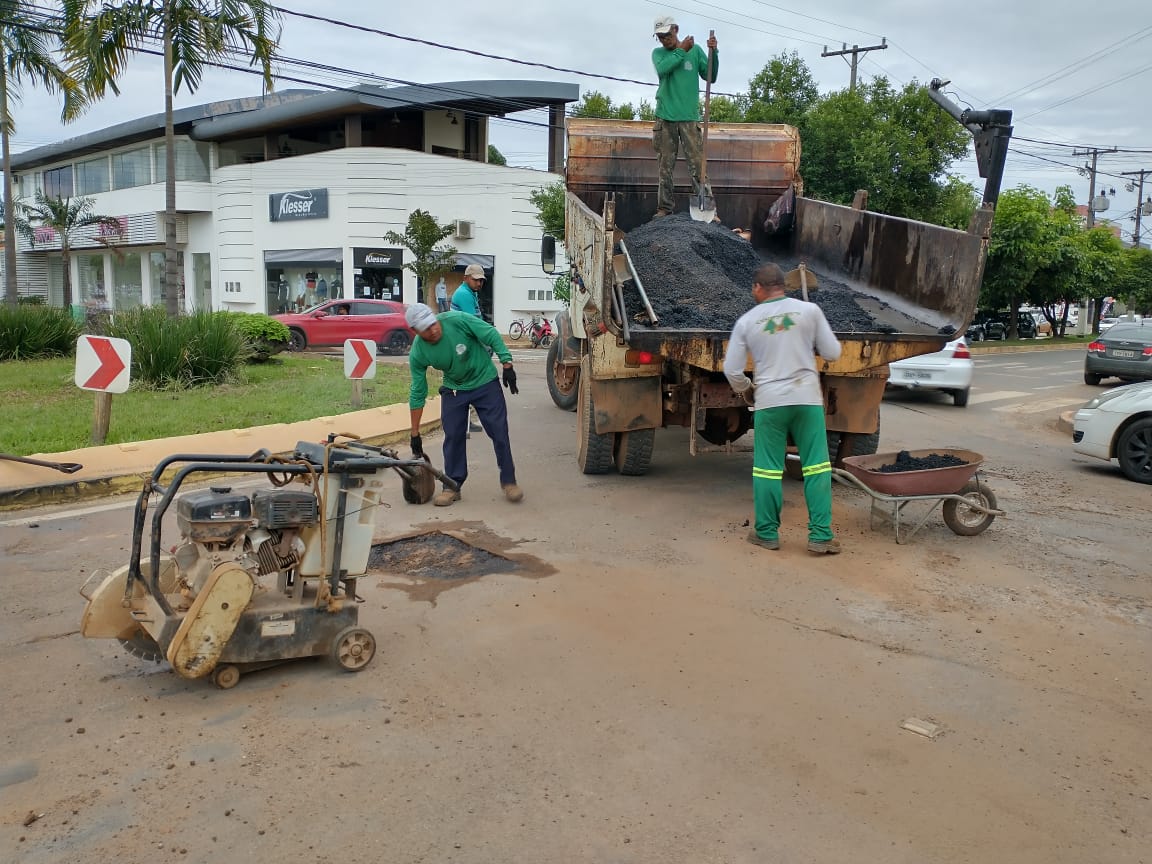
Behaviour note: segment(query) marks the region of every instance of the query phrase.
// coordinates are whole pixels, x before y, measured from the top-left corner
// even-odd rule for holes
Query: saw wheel
[[[156,641],[141,627],[130,638],[121,638],[117,640],[126,651],[133,656],[146,661],[158,663],[165,659],[165,654]]]
[[[407,503],[422,505],[430,501],[436,493],[436,478],[430,471],[422,470],[416,470],[413,478],[404,477],[402,482],[403,496]],[[429,457],[425,456],[426,462]]]

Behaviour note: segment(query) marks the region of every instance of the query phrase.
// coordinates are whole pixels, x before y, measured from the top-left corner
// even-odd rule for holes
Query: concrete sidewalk
[[[137,490],[159,462],[167,456],[179,453],[245,455],[264,449],[281,454],[291,453],[299,441],[325,442],[329,434],[353,435],[373,445],[402,443],[406,452],[410,429],[410,414],[404,403],[305,421],[85,448],[60,453],[34,454],[30,457],[47,461],[79,463],[84,467],[70,476],[47,468],[0,460],[0,511],[78,500]],[[425,406],[421,431],[426,434],[440,428],[440,398],[430,398]]]

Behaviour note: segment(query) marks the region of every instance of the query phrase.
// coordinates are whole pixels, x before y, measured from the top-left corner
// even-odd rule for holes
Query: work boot
[[[514,483],[510,484],[503,484],[502,489],[506,498],[509,502],[516,503],[521,501],[524,497],[523,492],[517,484]]]
[[[780,549],[779,539],[767,539],[761,537],[753,531],[747,535],[747,541],[752,544],[766,549],[776,551]]]
[[[658,209],[653,216],[653,220],[656,220],[664,218],[670,215],[670,211],[662,209]]]
[[[812,553],[819,554],[835,555],[841,553],[841,546],[838,540],[833,539],[826,541],[819,541],[809,540],[807,547],[808,551]]]
[[[441,490],[433,499],[433,505],[440,507],[444,507],[449,506],[456,501],[460,500],[461,496],[459,492],[446,489]]]

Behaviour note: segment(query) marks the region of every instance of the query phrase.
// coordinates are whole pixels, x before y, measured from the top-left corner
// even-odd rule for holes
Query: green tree
[[[443,241],[456,230],[451,222],[442,225],[430,214],[417,208],[409,215],[404,233],[389,231],[384,234],[385,241],[409,249],[413,259],[403,266],[416,275],[420,288],[430,284],[432,278],[455,267],[457,249],[450,245],[441,245]]]
[[[1044,192],[1025,184],[1002,193],[999,199],[990,239],[980,298],[981,306],[992,309],[1008,308],[1014,311],[1028,291],[1038,272],[1049,263],[1054,251],[1053,245],[1059,239],[1051,222],[1052,207],[1049,198]]]
[[[806,114],[820,99],[819,91],[811,71],[796,51],[780,53],[771,58],[766,66],[750,80],[747,106],[744,119],[748,122],[775,123],[785,123],[802,128]]]
[[[94,227],[99,229],[101,239],[122,237],[123,225],[117,218],[95,213],[93,199],[88,197],[66,198],[46,196],[43,192],[37,190],[34,204],[22,203],[14,220],[15,227],[31,246],[36,246],[36,229],[41,228],[51,229],[54,236],[59,238],[63,265],[63,303],[65,310],[73,304],[70,268],[71,251],[79,231]]]
[[[570,116],[582,118],[616,119],[627,120],[636,119],[636,111],[630,103],[614,104],[611,97],[598,91],[588,91],[573,107]]]
[[[54,43],[44,23],[44,9],[36,4],[17,0],[3,0],[0,4],[0,135],[3,169],[3,205],[5,213],[16,213],[13,198],[10,147],[10,137],[16,129],[12,108],[21,101],[23,85],[41,85],[50,92],[60,92],[63,96],[62,120],[66,122],[78,117],[87,106],[87,99],[70,63],[61,64],[53,55]],[[15,221],[8,218],[4,225],[6,287],[5,302],[13,307],[18,303]]]
[[[710,107],[710,122],[745,122],[745,113],[747,100],[741,97],[712,96]],[[701,116],[703,116],[703,104],[701,100]]]
[[[896,91],[884,77],[859,84],[855,92],[845,90],[820,98],[804,115],[802,171],[808,195],[839,203],[849,203],[857,189],[868,189],[870,210],[923,221],[939,217],[947,197],[947,168],[966,153],[970,139],[966,130],[937,107],[919,84],[913,82]]]
[[[1095,227],[1077,234],[1076,241],[1081,251],[1077,275],[1085,293],[1093,300],[1092,309],[1098,310],[1102,309],[1104,297],[1114,292],[1123,268],[1123,245],[1108,227]],[[1099,333],[1099,314],[1091,321],[1093,333]]]
[[[1125,300],[1126,305],[1142,314],[1146,314],[1152,311],[1152,250],[1145,248],[1128,248],[1122,252],[1122,266],[1116,282],[1116,294]]]
[[[983,197],[972,184],[955,175],[949,175],[940,190],[940,197],[935,211],[929,221],[941,225],[961,230],[966,230]]]
[[[507,161],[503,154],[493,144],[489,144],[487,154],[487,163],[504,166],[507,165]]]
[[[264,0],[63,0],[66,42],[69,55],[86,69],[84,84],[93,97],[100,98],[109,90],[118,95],[117,79],[124,73],[131,55],[160,41],[163,51],[166,174],[165,179],[165,262],[164,277],[166,310],[171,317],[181,313],[176,230],[176,164],[173,123],[173,94],[183,89],[194,93],[200,84],[205,66],[218,59],[234,60],[237,53],[251,54],[251,62],[261,68],[266,90],[272,91],[272,64],[279,35],[277,8]]]
[[[563,241],[565,234],[565,207],[566,191],[564,181],[557,181],[551,185],[533,191],[529,196],[529,200],[537,210],[537,219],[546,234],[550,234],[558,240]]]

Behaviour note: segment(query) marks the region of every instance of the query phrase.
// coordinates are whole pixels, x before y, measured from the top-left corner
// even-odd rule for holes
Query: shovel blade
[[[694,221],[705,222],[712,222],[716,217],[716,204],[713,197],[705,195],[701,195],[692,197],[689,203],[689,210],[690,216]]]

